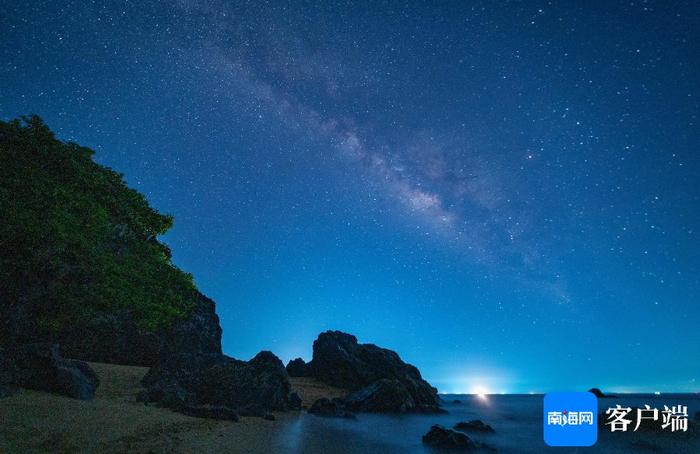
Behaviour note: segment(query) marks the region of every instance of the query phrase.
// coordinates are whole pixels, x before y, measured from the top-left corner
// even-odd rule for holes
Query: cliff
[[[156,238],[171,227],[173,218],[153,210],[142,195],[125,184],[122,175],[95,162],[92,149],[59,141],[39,117],[34,116],[0,123],[0,247],[0,347],[47,341],[61,343],[61,353],[72,358],[132,365],[152,365],[164,347],[194,352],[221,353],[221,331],[213,302],[197,291],[191,276],[172,265],[169,248]]]

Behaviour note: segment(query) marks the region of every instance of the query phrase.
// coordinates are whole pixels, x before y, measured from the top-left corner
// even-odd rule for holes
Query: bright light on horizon
[[[471,394],[472,394],[476,395],[479,399],[484,400],[488,399],[487,398],[488,394],[490,394],[489,390],[486,387],[482,386],[477,386],[472,389]]]
[[[429,380],[432,383],[443,393],[454,394],[473,395],[481,397],[500,393],[505,395],[514,391],[511,388],[514,379],[506,372],[500,369],[482,364],[479,367],[473,366],[469,368],[461,367],[455,367],[445,372],[441,378],[434,379],[435,383]]]

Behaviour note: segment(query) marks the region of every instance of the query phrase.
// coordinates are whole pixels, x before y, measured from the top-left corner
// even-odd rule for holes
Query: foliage
[[[46,330],[59,329],[66,324],[101,313],[122,310],[132,311],[141,326],[153,330],[167,325],[177,318],[186,316],[192,307],[195,288],[191,277],[171,264],[169,249],[156,239],[172,226],[172,217],[160,214],[150,207],[142,194],[126,186],[122,175],[93,161],[91,149],[59,141],[38,116],[0,123],[0,305],[21,304],[29,308],[39,325]]]

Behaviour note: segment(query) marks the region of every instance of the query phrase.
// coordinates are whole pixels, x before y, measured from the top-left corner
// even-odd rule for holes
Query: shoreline
[[[270,453],[275,452],[327,453],[344,452],[429,452],[421,445],[420,436],[435,422],[450,428],[458,420],[481,419],[495,428],[496,434],[477,434],[476,439],[495,446],[499,452],[538,452],[541,448],[537,395],[490,395],[487,401],[472,395],[442,394],[463,398],[458,405],[446,399],[444,403],[449,413],[435,415],[363,414],[359,421],[320,417],[301,411],[273,412],[276,420],[270,421],[260,417],[241,417],[238,422],[190,417],[156,405],[146,405],[135,400],[142,387],[140,381],[149,368],[98,363],[90,363],[101,381],[94,400],[85,401],[39,391],[20,389],[16,394],[0,400],[0,453],[97,452],[101,453],[222,452]],[[678,449],[690,446],[700,447],[696,423],[688,433],[678,434],[629,433],[624,435],[601,432],[594,452],[637,452],[641,449]],[[327,386],[309,378],[289,378],[293,388],[301,396],[303,408],[319,397],[337,397],[344,394],[344,390]],[[685,395],[694,410],[700,409],[695,396]],[[641,395],[642,398],[661,398],[665,396]],[[641,396],[620,395],[620,400]],[[519,403],[532,403],[524,408]]]
[[[269,433],[299,417],[299,411],[273,412],[277,420],[271,421],[258,417],[241,417],[238,422],[191,417],[173,411],[167,408],[136,402],[136,396],[143,388],[139,382],[149,368],[101,363],[89,363],[101,379],[94,400],[85,401],[40,391],[21,389],[13,395],[0,400],[0,452],[156,452],[201,450],[206,451],[227,451],[262,452],[275,449]],[[290,378],[290,384],[299,394],[305,407],[310,406],[314,399],[321,397],[338,397],[345,394],[344,390],[327,386],[307,378],[302,379]],[[230,445],[235,439],[235,446]]]

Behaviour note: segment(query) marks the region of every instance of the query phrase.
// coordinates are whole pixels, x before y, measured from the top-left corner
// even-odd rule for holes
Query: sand
[[[261,418],[245,417],[238,422],[218,421],[185,416],[167,409],[136,402],[135,397],[142,388],[139,382],[148,368],[90,363],[101,379],[94,401],[81,401],[57,395],[31,390],[21,390],[13,396],[0,400],[0,453],[29,452],[136,452],[270,452],[276,449],[275,433],[282,427],[290,424],[300,416],[298,412],[276,413],[277,421],[269,421]],[[306,408],[318,397],[336,397],[346,394],[343,390],[326,386],[312,379],[291,379],[294,390],[298,392]]]

